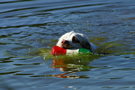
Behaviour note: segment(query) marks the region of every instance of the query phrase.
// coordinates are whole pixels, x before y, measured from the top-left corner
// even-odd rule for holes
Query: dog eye
[[[73,35],[72,42],[75,43],[80,43],[80,41],[74,36]]]

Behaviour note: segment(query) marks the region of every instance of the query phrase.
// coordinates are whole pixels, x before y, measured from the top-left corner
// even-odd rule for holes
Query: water
[[[48,0],[1,0],[0,3],[0,62],[0,90],[38,90],[36,89],[43,90],[94,90],[135,90],[135,78],[134,80],[135,69],[134,65],[135,61],[135,57],[134,53],[135,47],[135,21],[135,0]],[[41,55],[40,56],[41,50],[51,49],[61,35],[72,30],[83,33],[88,36],[89,40],[94,43],[100,48],[97,52],[111,52],[111,54],[103,56],[84,59],[85,57],[77,59],[73,58],[69,60],[63,59],[50,59],[48,60]],[[57,65],[57,64],[64,65],[62,66]],[[51,61],[57,62],[55,63]]]

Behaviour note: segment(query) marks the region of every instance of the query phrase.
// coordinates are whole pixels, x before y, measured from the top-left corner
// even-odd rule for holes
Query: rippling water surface
[[[1,0],[0,3],[0,68],[0,89],[3,90],[54,90],[120,90],[135,90],[135,51],[134,53],[135,47],[135,0]],[[99,47],[97,51],[103,53],[112,53],[108,55],[95,56],[88,58],[82,57],[58,58],[48,59],[43,57],[48,57],[48,56],[52,47],[56,43],[58,38],[63,34],[72,30],[78,32],[84,33],[89,39],[89,40],[95,44]]]

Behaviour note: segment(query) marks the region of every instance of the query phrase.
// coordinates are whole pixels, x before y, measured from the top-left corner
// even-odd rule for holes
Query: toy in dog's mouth
[[[56,55],[69,55],[82,54],[89,54],[87,53],[92,54],[93,54],[90,50],[82,48],[80,49],[65,49],[58,46],[53,46],[51,53],[51,54],[55,56]]]

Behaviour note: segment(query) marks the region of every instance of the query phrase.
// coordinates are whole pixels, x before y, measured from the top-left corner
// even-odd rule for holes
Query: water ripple
[[[0,71],[1,79],[0,88],[3,90],[11,89],[21,90],[19,89],[28,90],[34,89],[47,90],[54,90],[54,88],[57,90],[66,90],[70,89],[89,90],[90,88],[93,90],[102,90],[109,89],[113,90],[116,89],[120,90],[127,89],[135,89],[134,85],[135,81],[134,77],[135,69],[134,65],[135,61],[135,46],[135,35],[134,30],[135,26],[134,19],[135,11],[134,13],[135,5],[135,0],[108,0],[110,1],[102,0],[51,0],[0,0],[0,22],[1,20],[0,29]],[[50,59],[43,58],[43,56],[49,57],[50,52],[53,45],[55,45],[59,37],[64,33],[72,30],[86,34],[91,42],[97,45],[100,52],[109,52],[112,54],[102,55],[97,58],[94,57],[87,60],[85,60],[86,58],[73,57],[67,62],[62,62],[62,60],[54,64],[54,59],[50,58]],[[64,64],[64,69],[59,65],[56,65],[60,63]],[[43,51],[47,54],[40,56],[42,51]]]

